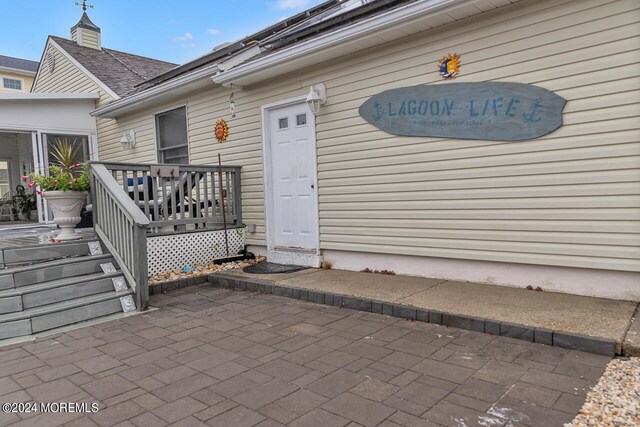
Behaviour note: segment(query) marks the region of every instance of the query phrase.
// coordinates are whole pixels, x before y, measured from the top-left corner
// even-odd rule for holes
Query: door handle
[[[311,189],[314,189],[315,187],[315,185],[313,184],[311,184]]]

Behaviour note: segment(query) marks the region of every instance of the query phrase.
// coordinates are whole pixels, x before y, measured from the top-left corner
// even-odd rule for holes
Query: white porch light
[[[311,86],[306,101],[311,111],[315,115],[317,115],[320,109],[320,106],[326,104],[326,88],[324,83],[320,83]]]
[[[124,150],[129,150],[134,148],[136,144],[135,133],[133,130],[131,130],[124,133],[120,141],[121,145]]]

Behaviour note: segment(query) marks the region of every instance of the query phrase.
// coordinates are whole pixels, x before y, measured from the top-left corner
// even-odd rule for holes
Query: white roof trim
[[[120,96],[94,75],[75,59],[59,45],[53,39],[49,38],[49,42],[55,47],[57,48],[60,53],[74,65],[78,68],[92,80],[102,89],[109,95],[116,100],[120,99]],[[42,69],[47,67],[39,67]]]
[[[97,93],[21,93],[9,94],[5,93],[0,95],[0,101],[23,101],[28,102],[28,101],[51,100],[78,100],[99,99],[100,95]]]
[[[440,14],[457,7],[477,2],[479,0],[420,0],[344,28],[317,37],[246,64],[240,63],[260,52],[257,46],[248,52],[242,51],[238,54],[240,61],[232,58],[220,64],[214,64],[177,78],[168,80],[152,88],[111,103],[93,111],[91,116],[114,118],[125,109],[150,100],[162,97],[163,93],[194,81],[206,76],[210,75],[214,83],[228,86],[231,82],[234,86],[241,87],[240,83],[236,84],[233,80],[257,73],[272,66],[287,62],[291,62],[305,55],[336,46],[347,41],[360,39],[376,31],[404,24],[409,20],[419,19],[426,14]]]
[[[113,114],[124,108],[134,106],[139,103],[146,102],[162,96],[166,92],[179,87],[203,78],[207,78],[218,71],[218,64],[214,64],[173,79],[171,79],[156,86],[138,93],[126,97],[119,101],[115,101],[95,110],[90,113],[95,117],[115,117]]]
[[[36,72],[26,70],[0,66],[0,71],[10,72],[13,73],[26,75],[31,76],[35,76]]]
[[[240,65],[213,78],[215,83],[221,84],[236,83],[232,80],[243,78],[279,64],[294,61],[299,58],[312,53],[336,46],[349,41],[360,39],[371,34],[372,32],[385,29],[406,23],[406,21],[419,18],[426,14],[440,14],[455,8],[476,2],[478,0],[423,0],[403,6],[354,24],[316,37],[312,39],[275,52],[255,61]],[[237,83],[242,86],[242,81]]]

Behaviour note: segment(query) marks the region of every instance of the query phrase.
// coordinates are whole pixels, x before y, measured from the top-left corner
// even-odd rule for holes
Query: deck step
[[[0,271],[0,290],[3,290],[42,283],[42,282],[94,273],[102,271],[100,265],[107,263],[115,263],[114,258],[108,253],[106,254],[94,255],[70,258],[60,259],[24,266],[7,269]]]
[[[0,339],[4,339],[28,335],[96,318],[123,311],[120,299],[133,293],[130,289],[118,292],[114,290],[93,295],[84,296],[74,299],[32,308],[25,309],[19,312],[0,315]]]
[[[32,319],[32,333],[37,333],[56,328],[69,325],[123,311],[119,297],[96,302],[91,304],[87,304],[71,309],[39,316]],[[126,293],[131,295],[131,292]]]
[[[68,242],[63,242],[52,244],[45,244],[6,248],[2,249],[2,263],[14,266],[18,265],[35,263],[50,260],[84,256],[93,254],[91,248],[102,247],[101,243],[96,239],[89,239],[85,240]]]
[[[109,291],[114,289],[113,278],[122,277],[122,273],[117,271],[114,273],[96,273],[51,281],[28,286],[23,286],[8,290],[0,291],[0,314],[19,311],[26,308],[30,308],[99,293]]]
[[[85,322],[108,318],[114,315],[136,311],[134,293],[128,284],[114,257],[107,252],[102,242],[92,235],[80,241],[38,244],[31,240],[24,247],[4,241],[0,248],[0,344],[35,336],[41,333],[48,333]]]

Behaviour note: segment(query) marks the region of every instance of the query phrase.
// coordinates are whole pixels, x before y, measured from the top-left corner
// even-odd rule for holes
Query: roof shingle
[[[124,96],[134,91],[136,85],[174,68],[178,64],[153,59],[105,48],[99,50],[81,46],[74,41],[54,36],[50,36],[57,44],[96,77],[120,96]]]
[[[26,71],[31,72],[36,72],[38,67],[39,62],[35,61],[27,60],[8,56],[0,55],[0,67]]]

